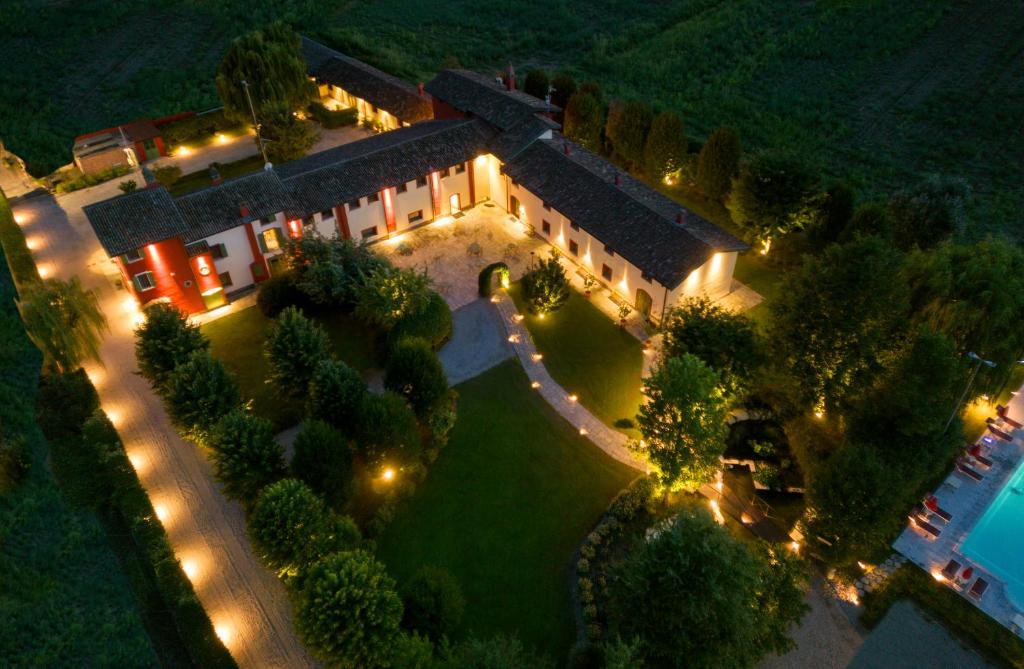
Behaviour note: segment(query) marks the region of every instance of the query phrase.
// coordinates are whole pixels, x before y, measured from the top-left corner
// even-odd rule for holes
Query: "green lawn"
[[[263,339],[270,320],[256,307],[250,307],[203,325],[201,330],[210,339],[212,354],[222,360],[235,377],[243,398],[253,400],[254,412],[272,421],[277,429],[284,429],[297,423],[302,418],[302,401],[281,397],[274,386],[265,382],[269,375],[269,365],[263,354]],[[378,337],[374,331],[348,313],[336,312],[328,314],[317,314],[313,317],[327,330],[334,355],[359,371],[364,372],[376,365]]]
[[[406,579],[422,565],[438,565],[451,571],[462,584],[468,605],[460,634],[490,635],[499,632],[516,633],[526,642],[558,658],[564,655],[573,639],[568,573],[573,552],[617,492],[637,474],[633,470],[609,458],[583,438],[532,390],[519,364],[511,360],[457,387],[459,393],[458,420],[448,445],[413,498],[405,503],[379,542],[379,554],[397,579]]]
[[[233,162],[220,164],[218,170],[222,179],[226,180],[256,172],[263,168],[263,160],[261,156],[253,155]],[[176,182],[172,186],[169,190],[172,195],[178,196],[210,186],[212,183],[208,169],[204,169],[185,174]]]
[[[526,316],[525,323],[549,373],[567,392],[577,394],[581,403],[609,426],[613,426],[616,420],[635,417],[642,400],[640,389],[643,364],[642,344],[576,291],[572,291],[569,301],[558,311],[541,318],[529,314],[522,299],[519,283],[515,283],[509,290],[520,312]]]

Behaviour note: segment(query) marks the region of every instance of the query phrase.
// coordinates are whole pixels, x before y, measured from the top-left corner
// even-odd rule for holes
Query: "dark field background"
[[[738,128],[746,148],[790,146],[811,157],[828,177],[844,176],[865,194],[889,193],[930,173],[963,175],[976,191],[970,236],[996,231],[1019,239],[1024,233],[1024,170],[1024,2],[1013,0],[840,1],[706,0],[499,2],[396,0],[371,2],[203,0],[53,2],[0,0],[0,40],[5,58],[0,70],[0,136],[10,150],[27,160],[33,174],[43,174],[70,161],[71,140],[76,134],[145,116],[209,108],[217,104],[212,75],[229,39],[269,19],[285,18],[310,35],[412,81],[428,79],[448,54],[474,69],[501,68],[511,60],[523,75],[530,66],[569,70],[579,78],[599,81],[611,97],[640,98],[682,114],[691,136],[700,142],[719,124]]]

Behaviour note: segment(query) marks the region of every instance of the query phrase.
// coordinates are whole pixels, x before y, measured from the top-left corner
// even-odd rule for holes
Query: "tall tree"
[[[305,317],[301,310],[295,307],[287,307],[272,323],[268,329],[264,343],[264,353],[270,364],[270,380],[292,395],[301,396],[306,394],[317,365],[329,357],[329,342],[326,334],[322,327]]]
[[[706,365],[721,373],[723,381],[732,393],[748,381],[761,361],[760,344],[752,321],[744,315],[726,310],[712,302],[706,297],[688,299],[670,310],[667,314],[662,325],[663,338],[662,353],[665,358],[679,357],[685,354],[691,354],[702,360]]]
[[[725,447],[727,404],[718,374],[693,355],[685,354],[664,361],[644,382],[644,392],[648,401],[641,406],[636,422],[643,438],[640,442],[630,444],[631,448],[650,463],[661,483],[671,490],[694,490],[712,479],[719,466],[719,459]]]
[[[212,357],[208,350],[200,349],[191,353],[185,362],[177,366],[167,379],[164,395],[168,413],[172,421],[192,438],[202,440],[208,436],[209,432],[223,416],[240,404],[238,388],[221,361]]]
[[[810,232],[811,241],[820,249],[839,240],[840,236],[847,227],[853,215],[856,197],[854,190],[844,182],[839,182],[832,185],[826,192],[816,221]]]
[[[321,495],[333,509],[341,509],[351,496],[353,485],[352,471],[353,465],[349,443],[345,436],[322,420],[307,420],[301,424],[299,432],[295,439],[291,468],[293,475],[307,483],[315,492]]]
[[[644,148],[646,139],[652,123],[653,113],[650,107],[646,103],[635,101],[627,102],[613,102],[609,108],[605,129],[605,134],[611,142],[617,155],[635,165],[642,165],[644,160]]]
[[[386,364],[384,383],[385,387],[405,397],[419,417],[424,418],[445,395],[448,389],[448,380],[440,361],[427,342],[421,338],[405,337],[394,346]]]
[[[78,278],[74,277],[68,281],[57,279],[46,279],[39,282],[26,284],[23,288],[22,298],[17,304],[28,335],[42,352],[47,365],[60,372],[71,372],[91,360],[102,364],[99,349],[103,335],[108,329],[107,321],[99,305],[95,292],[82,286]]]
[[[601,134],[604,121],[604,110],[601,104],[594,95],[581,91],[576,91],[569,99],[564,112],[564,129],[567,136],[590,151],[598,151],[601,144]]]
[[[818,207],[818,177],[802,158],[787,151],[763,151],[756,154],[742,166],[739,177],[734,184],[728,205],[734,220],[745,228],[749,237],[762,245],[762,250],[767,253],[773,240],[796,230],[801,230],[813,223]]]
[[[284,450],[275,440],[271,423],[267,420],[248,413],[238,407],[226,415],[217,423],[210,436],[210,444],[215,476],[223,484],[225,495],[246,505],[251,505],[262,488],[283,477],[285,473]]]
[[[367,553],[359,550],[332,554],[313,564],[296,595],[296,609],[295,624],[300,636],[314,654],[326,663],[345,669],[375,669],[388,666],[393,644],[397,642],[402,611],[402,603],[395,591],[395,581],[387,575],[384,566]]]
[[[907,288],[900,275],[901,254],[878,237],[862,237],[844,245],[832,245],[820,256],[808,258],[798,270],[786,276],[778,295],[771,305],[772,319],[768,344],[777,350],[784,366],[798,381],[805,407],[815,407],[818,411],[844,409],[882,368],[886,356],[898,343],[907,313]]]
[[[886,205],[880,202],[868,201],[857,206],[844,229],[840,233],[837,239],[838,243],[846,243],[853,240],[859,236],[875,236],[887,240],[892,240],[892,225]]]
[[[768,652],[783,653],[795,646],[786,632],[805,615],[802,566],[790,555],[768,549],[752,551],[716,523],[705,509],[684,510],[665,528],[646,541],[640,541],[616,571],[609,584],[610,629],[625,638],[637,637],[647,667],[677,667],[683,657],[687,668],[752,667]]]
[[[315,85],[308,79],[307,68],[301,50],[301,38],[286,24],[279,22],[236,38],[219,66],[216,76],[216,86],[227,116],[239,122],[250,124],[252,117],[243,81],[248,82],[250,95],[259,120],[263,122],[261,112],[269,106],[279,104],[292,111],[304,108],[316,95]]]
[[[331,358],[321,359],[315,368],[308,388],[307,403],[307,413],[312,418],[325,421],[348,436],[353,436],[361,402],[367,391],[367,386],[360,374],[343,362]]]
[[[660,181],[665,181],[678,173],[686,162],[688,151],[688,143],[682,119],[672,112],[663,112],[654,118],[644,148],[644,164],[649,176]]]
[[[359,292],[356,310],[359,315],[367,320],[385,327],[392,327],[403,318],[421,313],[427,308],[431,298],[431,280],[427,274],[410,269],[401,269],[388,265],[382,265],[372,270]]]
[[[542,100],[547,98],[550,84],[548,74],[542,69],[532,69],[527,73],[523,88],[523,92]]]
[[[162,388],[171,372],[194,351],[209,348],[209,342],[200,331],[199,326],[189,321],[187,315],[171,303],[155,303],[145,309],[145,320],[135,331],[135,351],[140,372],[158,389]]]
[[[966,226],[966,211],[972,192],[968,183],[962,178],[932,176],[913,188],[900,191],[893,195],[888,205],[893,226],[894,240],[900,248],[907,249],[914,247],[929,248],[952,235],[963,231]]]
[[[264,143],[268,160],[273,163],[287,162],[303,157],[312,147],[320,136],[311,122],[297,118],[292,112],[291,108],[281,103],[266,104],[261,113],[262,135],[261,139]]]
[[[551,103],[564,111],[570,99],[577,89],[576,83],[573,77],[567,73],[558,73],[551,81]]]
[[[357,430],[356,446],[357,450],[372,468],[385,463],[398,464],[412,463],[419,456],[421,447],[420,434],[415,414],[407,402],[402,396],[390,391],[380,395],[370,394],[365,395],[360,406],[359,423]]]
[[[740,160],[742,151],[739,137],[733,129],[726,127],[719,127],[708,139],[699,151],[697,166],[697,185],[706,196],[715,200],[723,200],[731,189],[733,180],[739,173]]]

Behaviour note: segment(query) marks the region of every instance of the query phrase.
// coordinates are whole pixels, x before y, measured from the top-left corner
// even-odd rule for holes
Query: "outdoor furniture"
[[[941,530],[919,516],[917,515],[911,515],[910,519],[913,525],[925,533],[930,538],[935,539],[941,535]]]
[[[1007,433],[997,428],[993,425],[994,421],[990,418],[986,419],[988,424],[988,429],[991,434],[1000,439],[1008,442],[1012,441],[1012,437]]]
[[[954,491],[959,489],[961,484],[960,479],[954,476],[949,476],[943,483],[943,485],[947,486]]]
[[[997,415],[1005,422],[1016,429],[1024,428],[1024,424],[1023,424],[1008,417],[1008,408],[1001,405],[996,406]]]
[[[473,256],[479,257],[482,253],[482,249],[479,243],[474,241],[468,245],[467,250],[467,254]]]
[[[946,566],[942,569],[941,574],[943,577],[949,581],[953,580],[959,571],[961,564],[954,559],[950,559]]]
[[[976,444],[968,446],[967,452],[977,463],[986,468],[991,468],[993,464],[993,461],[982,454],[980,445]]]
[[[988,587],[988,582],[979,576],[975,581],[968,592],[968,595],[975,600],[980,601]]]
[[[937,498],[933,495],[929,495],[924,502],[926,508],[933,514],[938,517],[946,523],[950,522],[952,518],[952,514],[940,507]]]
[[[974,481],[979,482],[985,478],[961,459],[957,461],[956,467],[958,471]]]

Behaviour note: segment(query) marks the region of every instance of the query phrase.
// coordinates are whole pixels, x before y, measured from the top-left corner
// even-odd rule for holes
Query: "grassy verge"
[[[619,490],[635,477],[635,472],[609,458],[581,437],[532,390],[520,365],[511,360],[457,387],[459,394],[458,419],[449,443],[416,494],[402,506],[380,541],[379,554],[400,582],[423,565],[433,564],[450,570],[462,584],[468,603],[461,634],[517,633],[524,641],[558,658],[572,642],[573,632],[568,576],[573,552]]]
[[[517,282],[509,290],[519,311],[526,316],[525,323],[549,373],[567,392],[577,394],[581,403],[607,425],[613,426],[618,419],[634,419],[642,400],[640,389],[643,364],[642,344],[576,291],[572,291],[569,301],[558,311],[541,318],[529,314],[522,297],[520,286]]]
[[[269,377],[269,365],[263,353],[263,339],[270,320],[256,307],[250,307],[202,325],[203,334],[210,340],[212,353],[222,360],[235,377],[243,398],[252,400],[255,413],[270,420],[278,430],[288,428],[301,420],[303,408],[301,400],[284,397],[271,385],[266,382]],[[311,314],[326,330],[330,339],[332,351],[337,357],[363,373],[376,365],[378,358],[378,335],[349,313],[334,312],[321,314]]]
[[[168,191],[174,196],[180,196],[213,185],[208,168],[182,175],[171,187]],[[257,172],[263,168],[263,161],[259,154],[231,162],[218,164],[218,169],[221,179],[226,180]]]
[[[1024,642],[951,589],[935,582],[927,573],[913,565],[908,565],[895,572],[882,588],[864,596],[864,608],[860,621],[871,629],[880,622],[893,604],[904,599],[912,601],[931,616],[943,623],[949,630],[968,642],[981,654],[1003,665],[1024,669]]]

